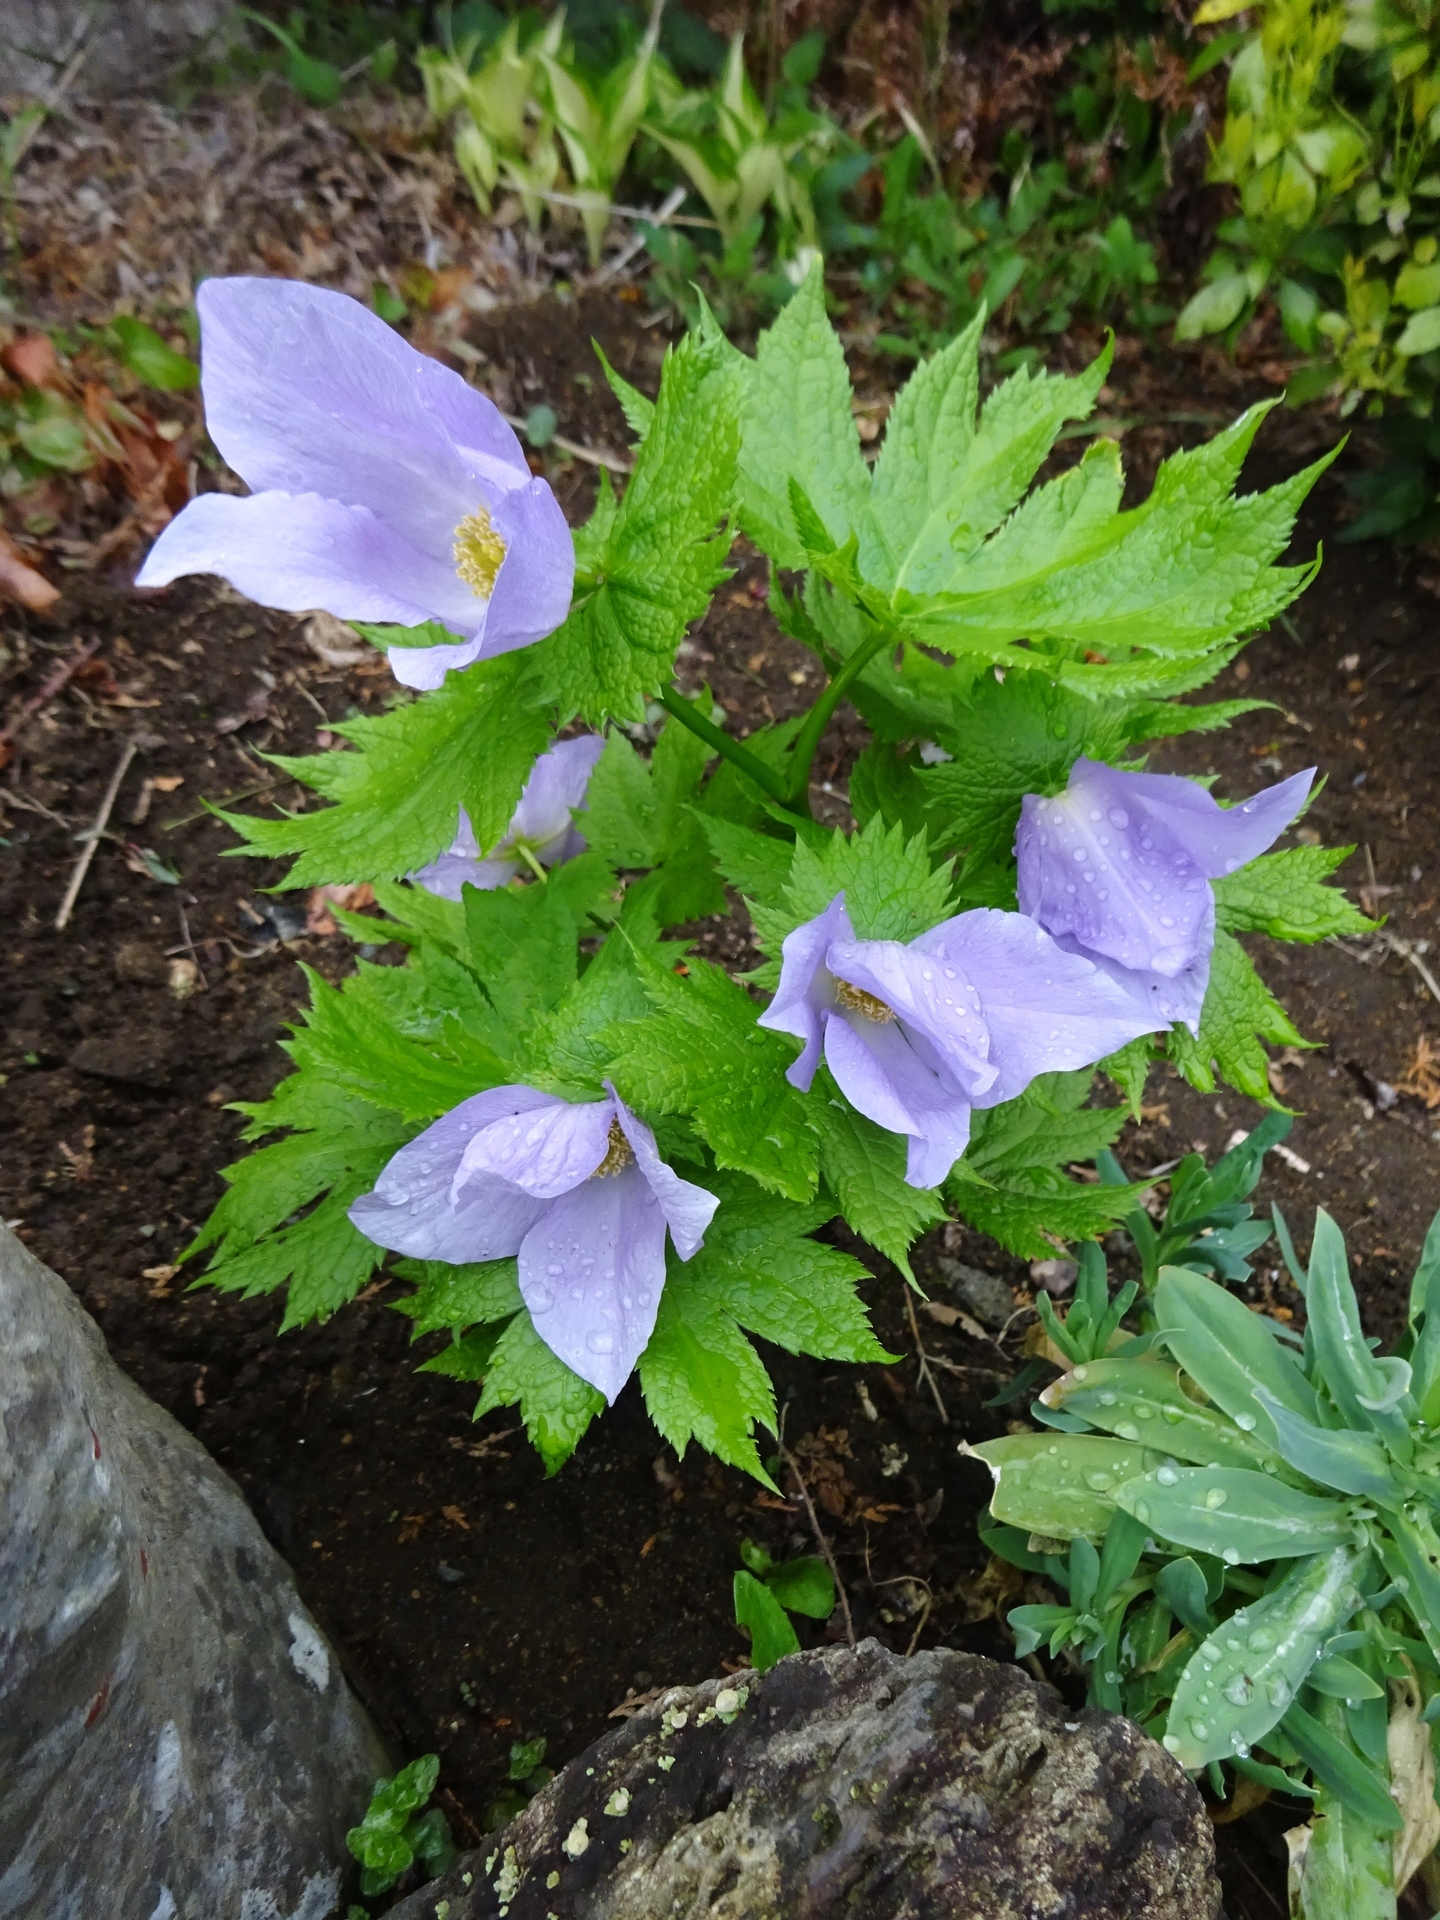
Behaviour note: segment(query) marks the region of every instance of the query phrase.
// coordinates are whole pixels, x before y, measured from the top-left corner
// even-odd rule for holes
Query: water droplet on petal
[[[602,1355],[609,1354],[613,1349],[614,1344],[613,1337],[610,1333],[602,1331],[591,1331],[586,1338],[586,1344],[590,1351]]]

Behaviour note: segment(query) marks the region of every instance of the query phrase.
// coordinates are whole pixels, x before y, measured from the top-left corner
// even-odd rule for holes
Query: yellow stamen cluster
[[[596,1169],[593,1177],[602,1178],[621,1170],[633,1161],[633,1153],[617,1119],[612,1119],[609,1130],[607,1151],[605,1157]]]
[[[894,1010],[876,996],[842,979],[836,979],[836,999],[841,1007],[858,1013],[877,1024],[887,1024],[895,1021],[897,1016]]]
[[[493,592],[498,573],[507,551],[504,540],[495,529],[487,508],[482,504],[458,524],[454,533],[453,552],[457,574],[480,599],[488,600]]]

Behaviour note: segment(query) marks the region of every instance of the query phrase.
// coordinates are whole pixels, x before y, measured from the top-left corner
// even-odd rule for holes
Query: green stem
[[[882,628],[871,640],[858,647],[831,680],[808,715],[794,745],[789,790],[779,798],[789,807],[808,809],[808,792],[813,760],[824,732],[835,709],[850,687],[887,643],[894,644],[896,636],[889,628]]]
[[[793,809],[804,811],[803,805],[797,809],[784,779],[704,716],[672,686],[662,689],[657,697],[668,713],[704,741],[716,752],[732,762],[774,800]]]
[[[548,882],[548,872],[525,842],[521,840],[514,843],[512,850],[524,863],[528,865],[538,880],[542,883]]]

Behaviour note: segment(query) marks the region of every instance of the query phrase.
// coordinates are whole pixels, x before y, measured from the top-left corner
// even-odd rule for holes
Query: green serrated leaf
[[[495,1350],[503,1336],[503,1327],[492,1325],[472,1329],[418,1367],[416,1371],[433,1373],[469,1383],[483,1381],[491,1366]]]
[[[392,1303],[396,1310],[412,1319],[412,1340],[425,1333],[448,1330],[458,1334],[477,1324],[505,1320],[522,1307],[514,1258],[462,1265],[439,1261],[402,1260],[395,1263],[396,1275],[415,1284],[417,1291],[409,1297]]]
[[[842,348],[826,314],[823,271],[819,261],[758,344],[756,361],[747,378],[742,414],[743,428],[737,482],[739,517],[746,533],[782,567],[804,568],[807,557],[794,523],[788,491],[793,478],[803,490],[836,549],[868,517],[870,484],[851,407],[851,386]]]
[[[938,1192],[912,1187],[905,1180],[907,1146],[904,1137],[883,1130],[844,1102],[827,1070],[822,1069],[815,1080],[806,1110],[820,1141],[820,1171],[827,1187],[833,1192],[849,1225],[913,1281],[908,1254],[917,1237],[946,1216]]]
[[[727,1463],[747,1471],[769,1488],[774,1486],[763,1466],[753,1436],[757,1423],[773,1433],[776,1421],[773,1391],[765,1367],[733,1319],[691,1288],[685,1267],[674,1265],[662,1293],[656,1326],[638,1367],[647,1408],[659,1432],[682,1456],[691,1439]]]
[[[1354,935],[1374,932],[1379,923],[1364,916],[1338,889],[1322,884],[1354,850],[1353,846],[1330,849],[1303,845],[1260,856],[1234,873],[1212,882],[1219,926],[1230,933],[1266,933],[1272,938],[1311,943],[1336,935]]]
[[[1232,427],[1200,447],[1174,455],[1162,465],[1149,499],[1132,512],[1114,514],[1077,550],[1065,552],[1044,570],[1020,579],[1008,567],[993,586],[967,591],[977,573],[963,573],[953,589],[901,607],[909,637],[949,651],[1005,660],[1016,668],[1044,669],[1044,653],[1018,651],[1013,644],[1023,638],[1064,643],[1070,661],[1055,673],[1085,691],[1092,680],[1097,695],[1125,688],[1123,671],[1080,663],[1079,649],[1108,657],[1133,646],[1170,659],[1208,652],[1267,622],[1309,582],[1314,567],[1279,568],[1272,564],[1288,543],[1300,504],[1331,456],[1266,492],[1235,497],[1232,488],[1265,409],[1252,409]],[[984,568],[988,553],[983,549],[974,566]]]
[[[538,1336],[527,1312],[520,1312],[509,1322],[489,1358],[483,1391],[474,1413],[477,1419],[497,1407],[518,1405],[528,1437],[540,1455],[550,1476],[569,1458],[595,1416],[605,1408],[604,1396],[572,1372]]]
[[[1111,1080],[1124,1097],[1131,1119],[1137,1121],[1141,1118],[1141,1103],[1150,1068],[1159,1055],[1152,1036],[1143,1034],[1123,1048],[1098,1063],[1098,1069]]]
[[[1217,1074],[1233,1088],[1266,1105],[1276,1105],[1267,1074],[1268,1060],[1262,1044],[1306,1046],[1305,1040],[1261,980],[1250,958],[1231,934],[1217,930],[1198,1038],[1181,1025],[1172,1026],[1167,1039],[1167,1056],[1191,1085],[1204,1092],[1214,1092]]]
[[[1027,794],[1046,795],[1062,791],[1076,758],[1114,760],[1126,740],[1126,712],[1122,706],[1090,701],[1036,673],[1011,675],[999,686],[991,675],[980,676],[963,705],[957,701],[950,722],[936,731],[936,740],[954,757],[950,762],[922,770],[919,775],[945,846],[969,849],[972,859],[1012,854],[1022,799]]]
[[[875,1337],[856,1285],[869,1277],[856,1259],[809,1236],[827,1208],[801,1206],[766,1192],[748,1180],[709,1175],[709,1185],[722,1196],[722,1206],[707,1232],[703,1248],[683,1267],[685,1296],[735,1320],[739,1325],[793,1353],[858,1362],[892,1360]]]
[[[786,893],[791,927],[823,913],[838,893],[844,891],[847,911],[858,938],[908,942],[949,916],[953,881],[950,862],[935,867],[923,834],[907,840],[903,826],[888,827],[878,818],[854,835],[833,834],[817,848],[802,838],[796,840]]]
[[[648,433],[655,416],[655,403],[651,401],[615,370],[598,343],[592,340],[592,346],[601,364],[606,380],[620,405],[628,426],[638,441],[643,441]]]
[[[873,502],[878,541],[874,561],[866,554],[866,576],[887,588],[926,594],[954,589],[965,579],[974,550],[1005,519],[1032,481],[1065,420],[1089,414],[1109,366],[1109,350],[1075,379],[1021,370],[988,396],[977,425],[979,316],[963,334],[916,372],[897,397],[874,473]],[[1063,517],[1037,504],[1060,485],[1054,482],[1021,511],[1042,525],[1006,535],[1012,553],[1002,577],[1014,578],[1018,554],[1034,549],[1040,565],[1048,562]],[[1120,499],[1113,457],[1107,468],[1106,518],[1114,514]],[[1092,470],[1106,456],[1094,448],[1087,464]],[[1076,490],[1075,479],[1065,475],[1070,493]]]
[[[389,880],[420,868],[452,843],[463,806],[482,845],[494,844],[503,835],[534,762],[549,740],[552,721],[536,695],[530,654],[517,651],[449,675],[443,688],[380,716],[355,718],[333,725],[355,749],[299,758],[274,756],[275,764],[331,801],[330,806],[277,818],[221,813],[245,843],[242,850],[270,857],[297,856],[284,881],[287,887]]]
[[[645,1023],[612,1032],[615,1083],[626,1100],[641,1109],[692,1116],[720,1166],[745,1172],[766,1187],[800,1201],[813,1196],[818,1178],[818,1142],[808,1122],[803,1101],[783,1076],[794,1049],[788,1041],[756,1026],[757,1007],[743,989],[706,961],[690,960],[685,979],[650,961],[642,976],[652,1013]]]
[[[609,717],[643,721],[646,696],[668,683],[679,643],[689,623],[704,613],[714,588],[724,579],[729,536],[716,527],[730,507],[739,442],[739,382],[729,352],[697,333],[667,353],[655,409],[626,491],[602,544],[592,539],[578,555],[576,597],[568,620],[535,654],[551,697],[565,714],[578,712],[596,726]]]

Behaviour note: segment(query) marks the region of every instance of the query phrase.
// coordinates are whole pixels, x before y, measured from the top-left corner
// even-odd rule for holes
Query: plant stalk
[[[667,712],[724,757],[731,761],[775,801],[796,811],[807,811],[803,804],[798,806],[791,796],[785,780],[694,708],[674,687],[661,689],[657,699]]]
[[[888,628],[882,628],[871,640],[857,649],[833,677],[811,710],[795,742],[788,791],[780,797],[783,805],[808,812],[808,793],[812,764],[821,739],[835,709],[850,687],[887,643],[893,644],[897,636]]]

